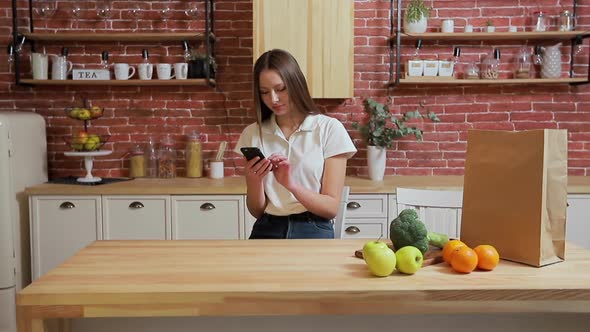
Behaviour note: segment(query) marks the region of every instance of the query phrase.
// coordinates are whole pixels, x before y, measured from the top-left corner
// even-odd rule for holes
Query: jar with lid
[[[482,64],[482,68],[481,77],[483,79],[497,79],[499,75],[500,65],[500,49],[494,49],[493,54],[488,55],[484,60]]]
[[[543,32],[547,30],[547,18],[544,12],[540,11],[534,13],[533,18],[533,25],[534,23],[533,31],[538,32]]]
[[[559,31],[572,31],[574,28],[574,19],[573,15],[570,11],[566,10],[560,13],[559,22]]]
[[[195,178],[202,177],[203,175],[202,150],[202,146],[200,138],[200,134],[198,131],[194,131],[188,135],[186,149],[185,153],[186,171],[186,176],[191,178]]]
[[[522,46],[516,56],[516,66],[514,72],[514,78],[522,79],[526,79],[530,78],[531,69],[532,63],[531,58],[531,54],[527,46]]]
[[[174,146],[174,141],[171,137],[167,135],[161,140],[160,145],[158,152],[158,176],[161,178],[174,178],[176,175],[176,152]]]
[[[131,178],[146,177],[146,170],[147,164],[144,149],[140,145],[136,145],[131,149],[129,153],[130,157],[130,170],[129,175]]]

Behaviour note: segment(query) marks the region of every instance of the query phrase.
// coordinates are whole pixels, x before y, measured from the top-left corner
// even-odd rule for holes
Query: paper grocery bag
[[[497,249],[502,259],[523,263],[539,267],[564,260],[567,194],[567,130],[544,129],[517,132],[481,130],[472,130],[468,132],[463,198],[461,229],[460,239],[472,248],[481,244],[491,244]]]

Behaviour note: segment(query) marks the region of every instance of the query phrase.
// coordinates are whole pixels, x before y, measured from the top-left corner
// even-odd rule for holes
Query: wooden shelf
[[[118,42],[144,42],[167,41],[198,40],[204,40],[204,33],[160,33],[154,32],[156,33],[25,33],[23,34],[27,39],[41,41],[74,41],[97,42],[113,41]]]
[[[156,79],[150,80],[140,80],[136,79],[128,80],[45,80],[21,79],[20,82],[22,84],[56,86],[58,85],[63,86],[206,86],[215,86],[215,80],[211,79],[209,85],[206,79],[193,79],[179,80],[175,79],[169,80],[160,80]]]
[[[491,40],[569,40],[574,38],[577,36],[584,36],[590,34],[590,31],[551,31],[547,32],[496,32],[492,33],[482,32],[464,33],[466,32],[446,33],[431,33],[413,34],[401,33],[401,38],[404,39],[415,40],[419,39],[426,40],[470,40],[474,41]],[[395,40],[395,34],[389,38]]]
[[[583,83],[587,82],[587,78],[570,78],[548,79],[498,79],[494,80],[486,79],[456,79],[449,77],[414,77],[410,78],[401,78],[399,84],[430,85],[497,85],[520,84],[526,85],[527,84],[552,84],[575,83]],[[387,85],[394,85],[396,81],[389,81]]]

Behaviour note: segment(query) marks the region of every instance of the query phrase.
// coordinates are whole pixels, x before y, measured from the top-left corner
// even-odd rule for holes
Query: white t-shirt
[[[240,147],[258,147],[267,157],[274,153],[280,153],[287,157],[291,165],[291,176],[300,184],[308,189],[319,193],[321,188],[321,182],[324,170],[324,161],[328,158],[345,153],[347,158],[352,157],[357,151],[347,131],[339,120],[322,114],[308,115],[297,130],[287,140],[277,124],[273,113],[270,119],[264,122],[262,126],[262,134],[263,140],[261,141],[259,128],[257,123],[253,123],[244,129],[239,139],[234,151],[241,154]],[[282,216],[301,213],[308,210],[298,202],[294,195],[276,181],[274,175],[271,171],[264,179],[264,187],[268,202],[265,212],[272,215]]]

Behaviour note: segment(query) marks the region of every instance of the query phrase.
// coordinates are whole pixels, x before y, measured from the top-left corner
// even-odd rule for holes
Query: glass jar
[[[195,178],[202,177],[203,175],[202,150],[202,146],[200,138],[200,134],[198,131],[194,131],[188,136],[185,154],[186,170],[186,176],[191,178]]]
[[[163,178],[174,178],[176,175],[176,152],[174,148],[174,140],[170,136],[166,136],[160,141],[160,146],[158,152],[158,177]]]
[[[537,12],[535,12],[533,16],[533,25],[534,23],[533,31],[539,32],[543,32],[547,30],[547,18],[545,14],[541,11]]]
[[[500,61],[500,50],[495,48],[493,54],[488,55],[484,60],[482,64],[481,79],[496,79],[499,77]]]
[[[514,71],[514,78],[521,79],[526,79],[530,78],[532,64],[530,51],[529,51],[528,47],[524,46],[523,45],[517,54],[516,59],[516,67]]]
[[[574,19],[573,15],[570,11],[566,10],[560,13],[559,24],[559,31],[572,31],[574,27]]]
[[[129,175],[131,178],[146,177],[146,170],[147,164],[144,150],[141,146],[137,145],[131,149],[129,155],[130,153],[130,171]]]
[[[158,156],[156,146],[156,142],[154,138],[150,136],[147,143],[146,148],[146,157],[147,161],[146,172],[146,176],[154,178],[158,177]]]
[[[464,73],[464,78],[467,79],[479,79],[480,70],[476,62],[471,60],[465,68]]]

